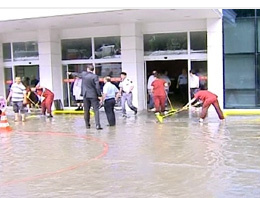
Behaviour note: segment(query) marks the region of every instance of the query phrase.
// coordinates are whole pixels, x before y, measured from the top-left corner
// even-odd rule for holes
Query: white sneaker
[[[201,123],[205,120],[201,118],[199,120],[200,124]]]

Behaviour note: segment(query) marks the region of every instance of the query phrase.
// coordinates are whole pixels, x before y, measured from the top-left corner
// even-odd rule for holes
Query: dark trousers
[[[84,117],[86,126],[90,126],[90,108],[92,105],[95,115],[95,121],[96,127],[100,126],[100,122],[99,109],[99,102],[98,98],[85,98],[83,99],[84,107]]]
[[[115,98],[110,98],[112,99],[108,99],[104,101],[104,107],[108,122],[110,126],[114,126],[116,123],[115,115],[114,110],[115,102]]]
[[[188,101],[188,85],[186,84],[180,84],[179,86],[182,99],[182,101],[185,105]]]

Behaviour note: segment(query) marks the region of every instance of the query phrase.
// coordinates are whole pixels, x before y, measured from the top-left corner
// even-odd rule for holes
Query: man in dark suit
[[[87,68],[87,72],[83,72],[82,75],[82,86],[81,95],[83,96],[84,110],[84,117],[87,129],[90,128],[90,108],[92,105],[95,115],[95,119],[96,129],[98,130],[102,130],[100,123],[100,119],[99,112],[100,101],[102,100],[102,96],[99,83],[99,77],[95,74],[93,73],[94,69],[93,65],[89,65]]]

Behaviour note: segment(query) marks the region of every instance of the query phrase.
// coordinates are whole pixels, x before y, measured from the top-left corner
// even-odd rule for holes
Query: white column
[[[141,25],[135,23],[131,23],[129,24],[121,24],[120,28],[121,34],[121,41],[122,71],[126,72],[128,77],[134,81],[135,87],[133,91],[133,105],[137,107],[139,111],[145,108],[145,87],[144,62],[144,57],[143,36],[141,26]]]
[[[2,48],[2,43],[0,43],[0,80],[1,78],[0,83],[0,96],[2,96],[6,98],[8,96],[5,96],[5,84],[4,71],[3,56],[2,58],[3,53]]]
[[[220,18],[218,19],[207,19],[207,41],[208,47],[207,45],[208,63],[208,90],[214,93],[219,96],[218,97],[219,103],[221,108],[223,108],[223,97],[224,91],[223,80],[224,76],[223,67],[223,49],[222,42],[223,44],[222,31],[222,19]]]
[[[54,30],[39,30],[38,35],[39,58],[39,62],[40,82],[41,86],[43,86],[49,89],[54,92],[55,96],[55,99],[63,99],[63,91],[62,72],[61,51],[61,44],[60,39],[59,32]]]

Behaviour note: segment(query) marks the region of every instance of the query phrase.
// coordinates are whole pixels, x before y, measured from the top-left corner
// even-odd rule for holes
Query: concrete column
[[[134,81],[135,87],[133,91],[133,103],[138,109],[139,110],[143,110],[145,107],[145,95],[146,97],[145,90],[145,78],[144,57],[143,36],[141,26],[140,24],[132,23],[128,24],[121,24],[120,28],[121,36],[121,45],[122,71],[126,72],[128,77]]]
[[[221,107],[222,109],[224,104],[223,101],[224,88],[223,83],[224,76],[223,65],[223,47],[222,42],[223,44],[222,31],[222,19],[220,18],[218,19],[207,19],[207,41],[208,47],[207,45],[208,63],[208,90],[218,95],[218,99]]]
[[[2,48],[2,44],[0,41],[0,80],[1,78],[0,83],[0,96],[2,96],[6,98],[5,93],[5,82],[4,71],[3,56],[2,57],[3,53]]]
[[[48,30],[39,30],[38,35],[39,60],[39,64],[40,82],[41,86],[43,86],[49,89],[54,92],[55,96],[55,99],[63,99],[63,91],[62,72],[61,51],[61,45],[59,31],[53,30]]]

